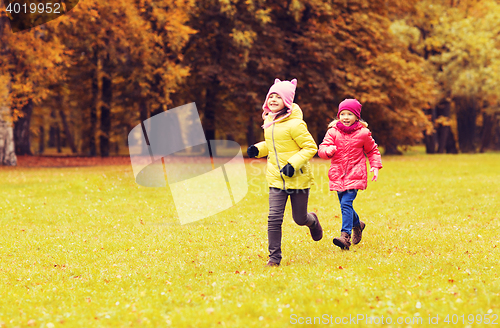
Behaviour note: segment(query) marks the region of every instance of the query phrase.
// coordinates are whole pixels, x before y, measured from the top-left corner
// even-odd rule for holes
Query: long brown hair
[[[285,106],[283,109],[278,112],[274,119],[275,120],[276,120],[280,117],[286,114],[287,114],[287,113],[289,109],[289,108]]]

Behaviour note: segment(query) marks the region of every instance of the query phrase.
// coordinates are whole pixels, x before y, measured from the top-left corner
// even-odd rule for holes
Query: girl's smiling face
[[[348,127],[355,123],[357,120],[357,118],[355,114],[348,110],[342,110],[339,116],[339,120],[346,126]]]
[[[271,95],[270,93],[267,103],[267,105],[272,112],[275,113],[279,112],[280,111],[284,108],[284,103],[282,98],[276,93],[272,93]]]

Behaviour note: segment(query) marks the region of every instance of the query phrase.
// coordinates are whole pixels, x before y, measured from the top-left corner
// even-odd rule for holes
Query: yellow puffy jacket
[[[279,122],[273,124],[264,131],[265,140],[255,145],[259,151],[258,158],[267,156],[267,170],[266,177],[270,187],[278,188],[283,190],[288,189],[305,189],[310,188],[313,183],[313,175],[309,161],[316,153],[318,148],[314,140],[308,130],[306,124],[303,120],[303,112],[295,102],[292,106],[292,112],[290,116]],[[295,171],[293,177],[288,177],[279,171],[288,163],[294,167]],[[265,124],[271,120],[268,115],[265,120]]]

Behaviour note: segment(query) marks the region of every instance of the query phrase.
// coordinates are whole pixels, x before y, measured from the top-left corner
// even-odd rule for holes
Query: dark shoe
[[[351,240],[351,235],[346,232],[341,232],[341,236],[333,239],[333,243],[337,246],[344,250],[349,250],[349,248],[351,245],[350,238]]]
[[[318,241],[322,239],[323,235],[323,230],[320,223],[316,213],[312,212],[308,214],[310,214],[314,216],[316,221],[313,225],[309,227],[312,239],[315,241]]]
[[[357,244],[361,241],[362,237],[362,233],[366,226],[364,222],[360,221],[360,226],[354,227],[352,231],[352,243],[356,245]]]
[[[273,263],[270,259],[265,266],[268,267],[277,267],[281,264],[274,262]]]

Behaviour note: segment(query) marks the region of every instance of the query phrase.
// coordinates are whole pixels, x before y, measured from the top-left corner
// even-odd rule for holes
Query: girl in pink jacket
[[[367,189],[367,171],[365,155],[366,153],[371,167],[370,172],[374,173],[372,181],[376,181],[378,177],[378,171],[382,166],[380,153],[366,122],[360,120],[361,109],[362,105],[355,99],[346,99],[339,104],[337,119],[329,124],[329,128],[323,141],[319,146],[318,155],[324,159],[331,159],[331,164],[328,175],[330,191],[337,191],[342,213],[342,221],[341,236],[333,239],[333,243],[342,249],[348,250],[351,244],[351,231],[353,235],[352,242],[357,245],[361,240],[363,231],[366,225],[360,220],[358,215],[353,208],[353,202],[357,195],[357,191]]]

